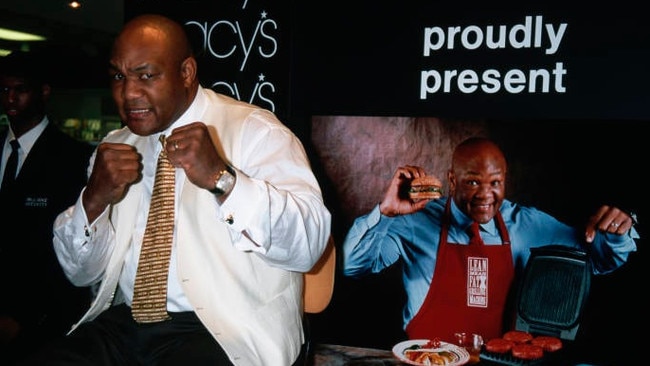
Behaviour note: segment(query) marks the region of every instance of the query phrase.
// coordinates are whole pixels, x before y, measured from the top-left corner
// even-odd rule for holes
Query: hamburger
[[[423,176],[421,177],[415,178],[411,181],[410,188],[408,192],[410,199],[414,200],[431,199],[436,199],[440,198],[443,194],[442,188],[442,184],[440,180],[434,176]]]

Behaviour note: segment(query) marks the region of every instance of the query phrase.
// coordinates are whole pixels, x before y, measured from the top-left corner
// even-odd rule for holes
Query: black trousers
[[[18,364],[22,366],[69,366],[76,365],[99,366],[197,366],[208,365],[213,366],[232,365],[224,351],[198,319],[194,313],[170,313],[172,320],[150,324],[139,324],[133,320],[129,306],[119,305],[105,311],[93,321],[82,324],[71,334],[41,349],[27,360]]]

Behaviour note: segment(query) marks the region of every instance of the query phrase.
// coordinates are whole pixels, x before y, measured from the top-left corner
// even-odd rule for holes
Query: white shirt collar
[[[18,138],[21,150],[25,153],[20,155],[21,159],[20,158],[19,167],[26,156],[27,156],[34,145],[36,141],[40,136],[49,123],[49,119],[45,116],[38,125],[37,125]],[[4,151],[3,156],[7,156],[11,152],[11,148],[9,142],[15,138],[15,135],[10,124],[4,145]]]

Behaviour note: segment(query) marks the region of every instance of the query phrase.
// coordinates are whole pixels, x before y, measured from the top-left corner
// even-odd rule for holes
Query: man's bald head
[[[181,25],[169,18],[155,14],[146,14],[135,17],[126,23],[119,34],[114,44],[113,52],[125,42],[144,42],[148,44],[154,43],[172,50],[169,56],[182,60],[193,55],[193,50],[185,32]]]
[[[475,160],[485,161],[489,160],[502,165],[505,173],[507,166],[506,158],[498,145],[490,139],[483,137],[471,137],[460,143],[455,149],[452,158],[452,171],[456,165],[467,164],[468,161],[477,161]]]

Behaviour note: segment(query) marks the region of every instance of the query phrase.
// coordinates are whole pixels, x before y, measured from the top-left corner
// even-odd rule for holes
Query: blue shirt
[[[408,299],[402,315],[404,328],[417,313],[427,294],[435,268],[443,216],[447,197],[427,203],[424,209],[413,214],[390,217],[381,214],[377,204],[369,214],[356,218],[343,243],[343,272],[345,276],[358,277],[372,273],[377,273],[398,262],[402,262],[402,277]],[[624,235],[597,232],[592,244],[586,244],[584,231],[572,227],[533,207],[525,207],[504,199],[500,210],[510,237],[513,260],[516,275],[521,274],[530,255],[530,248],[548,245],[560,245],[585,250],[589,254],[594,274],[603,274],[613,271],[625,263],[630,253],[636,251],[635,239],[640,238],[634,228]],[[468,229],[472,221],[452,201],[450,225],[447,242],[467,245],[469,241]],[[502,241],[494,220],[480,226],[481,236],[486,245],[501,245]]]

